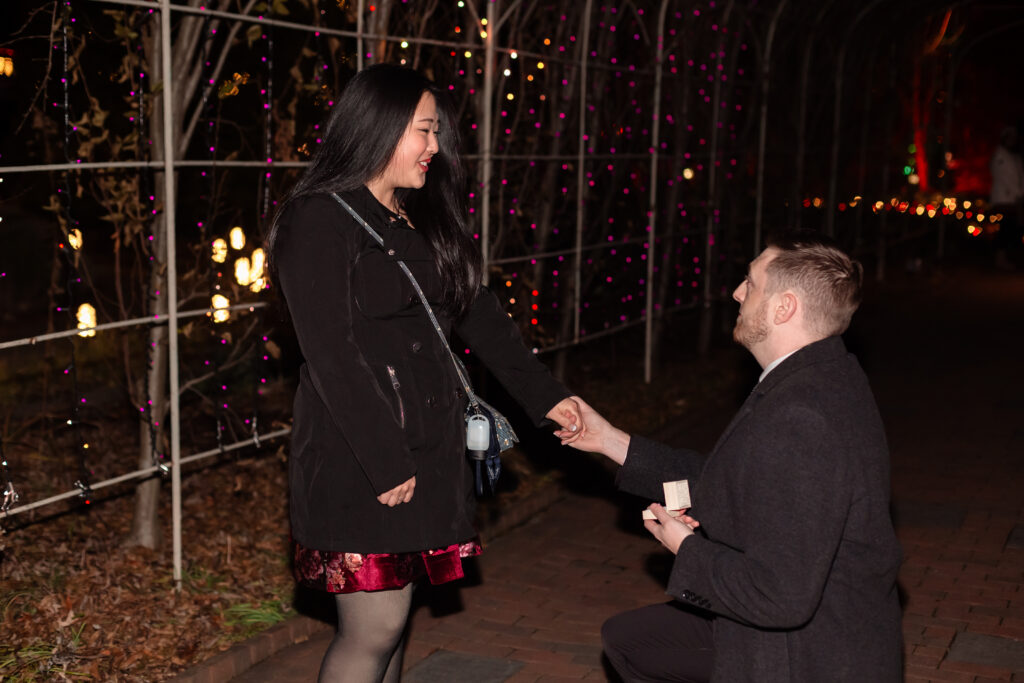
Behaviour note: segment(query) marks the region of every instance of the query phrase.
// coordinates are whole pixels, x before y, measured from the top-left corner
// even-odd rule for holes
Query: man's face
[[[766,340],[770,333],[770,327],[768,321],[768,310],[769,298],[765,293],[766,269],[768,264],[776,255],[776,249],[769,247],[751,263],[744,281],[734,290],[733,298],[741,304],[733,332],[734,340],[751,351]]]

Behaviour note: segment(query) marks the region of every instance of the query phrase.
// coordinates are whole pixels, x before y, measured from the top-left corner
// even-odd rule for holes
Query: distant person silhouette
[[[1018,151],[1018,130],[1011,126],[1002,131],[999,144],[993,154],[990,163],[992,182],[990,194],[990,213],[1003,215],[996,238],[995,266],[1000,269],[1009,270],[1015,267],[1015,261],[1021,250],[1022,233],[1021,229],[1024,210],[1024,164]]]

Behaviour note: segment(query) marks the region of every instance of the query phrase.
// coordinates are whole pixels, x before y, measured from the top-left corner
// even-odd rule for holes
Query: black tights
[[[410,610],[413,587],[411,583],[401,589],[335,594],[338,617],[338,630],[322,660],[318,683],[398,683],[400,679],[404,646],[404,630]]]

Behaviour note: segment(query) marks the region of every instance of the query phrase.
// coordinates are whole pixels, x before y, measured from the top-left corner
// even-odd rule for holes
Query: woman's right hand
[[[407,503],[411,501],[416,483],[415,475],[407,481],[384,493],[380,494],[377,498],[380,503],[392,507],[402,503]]]
[[[556,431],[555,435],[562,440],[562,445],[569,445],[579,450],[604,454],[619,465],[623,464],[627,455],[630,439],[630,435],[612,425],[591,406],[578,396],[571,397],[580,410],[582,421],[586,428],[580,437],[567,430]]]

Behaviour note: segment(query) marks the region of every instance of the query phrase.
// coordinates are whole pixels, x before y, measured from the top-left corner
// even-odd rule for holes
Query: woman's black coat
[[[416,551],[443,547],[472,538],[475,503],[472,475],[465,452],[465,397],[446,351],[413,288],[395,261],[403,260],[417,278],[447,335],[454,324],[434,303],[440,301],[440,282],[425,238],[402,222],[392,223],[385,209],[366,188],[342,196],[385,240],[382,247],[330,196],[314,196],[293,201],[282,217],[274,255],[279,279],[304,358],[295,399],[289,481],[292,535],[305,548],[363,553]],[[518,330],[491,292],[483,288],[469,312],[453,327],[538,425],[557,402],[570,395],[525,346]],[[416,476],[413,501],[392,508],[378,502],[377,496]]]

